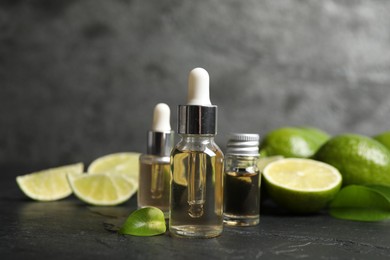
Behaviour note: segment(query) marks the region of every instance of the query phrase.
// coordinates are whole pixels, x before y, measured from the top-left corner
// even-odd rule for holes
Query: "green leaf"
[[[342,189],[331,202],[329,206],[330,210],[329,212],[331,216],[342,219],[360,221],[380,221],[390,218],[390,187],[386,186],[378,185],[360,186],[362,185],[349,185]]]
[[[166,232],[166,226],[165,222],[164,213],[160,209],[153,207],[147,207],[136,210],[132,213],[127,219],[119,231],[119,233],[123,234],[127,234],[137,236],[152,236],[162,234]]]
[[[390,186],[385,185],[371,184],[369,185],[364,185],[367,187],[379,193],[389,201],[390,204]]]

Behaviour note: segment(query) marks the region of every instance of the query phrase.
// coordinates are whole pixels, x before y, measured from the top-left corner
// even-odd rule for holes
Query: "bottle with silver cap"
[[[216,133],[217,107],[211,104],[209,97],[209,76],[206,70],[200,68],[196,68],[190,72],[188,86],[188,100],[187,105],[179,105],[179,112],[178,133],[181,137],[180,141],[173,150],[171,154],[171,168],[172,176],[169,227],[170,232],[173,236],[184,237],[204,238],[213,237],[220,235],[223,229],[223,153],[214,140]]]
[[[147,142],[147,153],[140,156],[139,186],[137,195],[138,207],[154,206],[162,210],[167,218],[168,217],[169,209],[170,183],[171,179],[170,168],[170,154],[172,149],[174,136],[170,124],[170,111],[169,106],[163,103],[160,103],[155,106],[154,110],[152,130],[148,131]]]
[[[258,148],[259,144],[259,134],[231,134],[227,145],[227,149],[225,161],[224,188],[224,223],[228,225],[237,226],[249,226],[258,225],[260,218],[259,214],[260,210],[260,173],[257,167],[257,161],[259,157],[259,152]]]

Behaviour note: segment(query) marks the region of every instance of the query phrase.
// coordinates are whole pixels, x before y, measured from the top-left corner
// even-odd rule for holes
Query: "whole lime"
[[[308,126],[302,126],[298,128],[304,131],[310,136],[320,145],[321,145],[327,141],[330,137],[329,134],[317,128],[312,127]]]
[[[373,138],[381,143],[389,149],[390,149],[390,131],[386,131],[386,132],[381,133],[373,137]]]
[[[334,166],[339,170],[343,177],[343,185],[356,184],[385,184],[390,185],[390,152],[384,145],[373,139],[365,136],[353,134],[343,134],[332,138],[321,147],[313,157],[317,160],[322,161]]]
[[[329,139],[329,135],[319,129],[307,127],[282,127],[284,128],[279,128],[272,131],[267,134],[260,145],[260,153],[263,157],[267,156],[271,156],[280,155],[286,157],[306,158],[310,157],[317,151],[319,147]]]

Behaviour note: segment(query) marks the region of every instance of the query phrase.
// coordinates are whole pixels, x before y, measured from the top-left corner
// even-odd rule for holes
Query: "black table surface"
[[[116,259],[282,259],[390,259],[390,222],[366,223],[334,219],[324,212],[314,215],[302,216],[290,215],[269,204],[261,208],[261,223],[256,227],[225,227],[221,236],[210,239],[184,239],[171,237],[168,232],[162,235],[150,237],[140,237],[119,235],[115,230],[136,207],[136,195],[120,206],[110,207],[99,207],[87,205],[72,196],[64,200],[53,202],[36,202],[26,198],[16,185],[15,177],[29,171],[16,168],[1,168],[0,196],[0,251],[1,259],[38,259],[38,257],[67,259],[111,258]]]

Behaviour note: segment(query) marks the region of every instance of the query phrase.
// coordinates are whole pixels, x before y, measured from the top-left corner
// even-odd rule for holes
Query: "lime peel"
[[[261,156],[268,156],[281,155],[285,157],[300,158],[308,158],[312,156],[318,149],[323,144],[329,139],[329,135],[321,130],[315,128],[305,127],[282,127],[271,131],[265,136],[259,147]]]
[[[387,132],[383,132],[373,137],[373,139],[374,139],[381,143],[390,150],[390,131],[385,131]]]
[[[155,207],[145,207],[135,211],[128,217],[123,225],[119,231],[120,234],[139,236],[153,236],[162,234],[166,232],[166,227],[164,213],[159,209]]]
[[[343,185],[345,186],[355,184],[359,185],[372,184],[383,184],[390,185],[390,151],[383,145],[379,142],[366,136],[354,134],[342,134],[332,138],[321,147],[316,153],[314,157],[315,159],[331,165],[337,168],[343,176]]]

